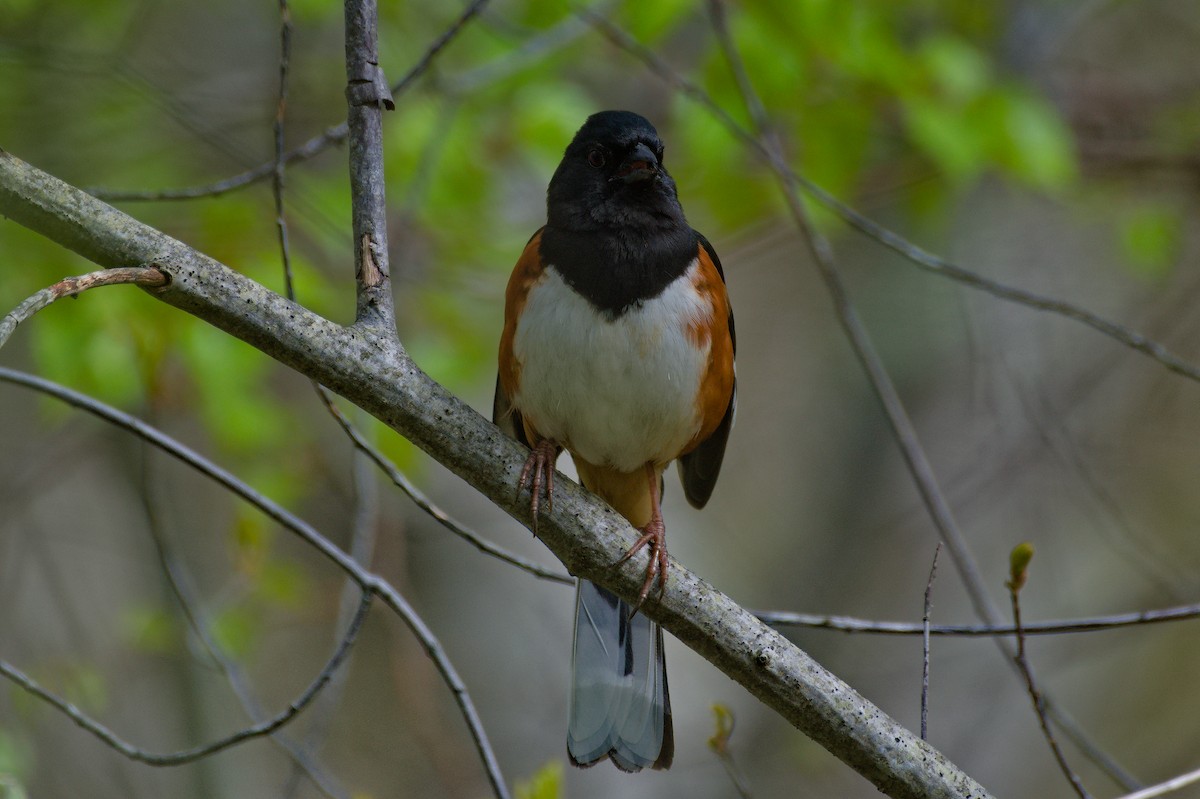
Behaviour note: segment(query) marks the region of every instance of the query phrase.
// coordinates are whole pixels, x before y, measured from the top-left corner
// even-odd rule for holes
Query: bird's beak
[[[638,143],[629,153],[614,174],[614,180],[620,180],[626,183],[640,182],[653,177],[658,173],[660,166],[657,158],[652,150],[644,144]]]

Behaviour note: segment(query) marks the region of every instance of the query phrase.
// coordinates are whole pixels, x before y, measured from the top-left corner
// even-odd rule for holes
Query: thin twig
[[[937,563],[941,548],[940,541],[936,547],[924,595],[923,612],[923,658],[922,681],[920,712],[920,733],[922,740],[927,740],[927,728],[930,662],[930,628],[932,588],[936,574]]]
[[[570,586],[575,586],[575,578],[545,567],[511,552],[483,538],[453,518],[445,511],[434,503],[376,447],[362,434],[336,405],[329,390],[321,387],[322,395],[330,412],[359,450],[369,458],[421,509],[447,529],[484,553],[516,567],[540,578]]]
[[[777,158],[767,145],[740,125],[700,87],[675,71],[662,59],[608,19],[589,9],[582,9],[576,12],[615,44],[641,60],[658,76],[682,94],[706,108],[723,127],[786,178],[834,213],[846,223],[924,270],[949,278],[970,287],[1033,309],[1058,315],[1084,324],[1130,348],[1154,359],[1170,371],[1200,382],[1200,367],[1177,356],[1160,343],[1134,330],[1106,319],[1076,304],[1004,284],[978,274],[931,253],[863,215]]]
[[[353,623],[325,666],[303,693],[286,708],[271,719],[236,732],[205,745],[173,753],[154,753],[125,741],[106,726],[88,716],[72,703],[49,691],[19,669],[0,659],[0,673],[29,693],[52,705],[68,716],[79,726],[95,736],[127,758],[155,766],[173,766],[193,762],[254,738],[268,735],[287,724],[317,696],[344,659],[355,639],[371,603],[372,593],[364,590],[359,608]]]
[[[379,493],[375,470],[362,453],[354,450],[352,454],[352,473],[355,497],[354,520],[349,551],[352,558],[361,564],[370,565],[373,557],[379,520]],[[303,747],[307,752],[315,751],[327,735],[333,714],[341,700],[346,681],[344,672],[336,677],[310,712],[308,729],[304,737]],[[347,579],[341,591],[335,628],[335,637],[349,624],[354,610],[355,586],[352,580]],[[295,761],[280,794],[283,799],[294,796],[301,783],[302,764]]]
[[[0,348],[4,345],[18,326],[54,302],[64,297],[72,297],[90,289],[102,286],[132,284],[147,287],[161,287],[167,284],[168,278],[160,271],[152,267],[125,267],[101,270],[80,276],[66,278],[28,297],[0,320]]]
[[[1200,768],[1175,777],[1163,782],[1123,796],[1117,799],[1150,799],[1170,793],[1200,781]]]
[[[550,28],[540,30],[522,43],[520,47],[501,58],[495,59],[452,75],[438,77],[437,89],[447,94],[462,97],[513,75],[536,64],[550,54],[562,49],[579,38],[590,29],[579,17],[567,16]],[[603,9],[616,4],[611,0],[604,0],[595,4]]]
[[[276,111],[273,126],[274,160],[272,174],[272,190],[284,276],[285,294],[289,299],[295,299],[293,276],[291,267],[288,228],[284,212],[285,156],[285,124],[288,94],[292,28],[290,9],[287,0],[279,0],[280,21],[280,41],[279,84]]]
[[[459,708],[496,796],[505,799],[509,794],[488,738],[468,690],[434,633],[397,590],[382,578],[366,570],[314,528],[278,504],[257,492],[235,476],[164,433],[115,408],[37,376],[0,366],[0,380],[32,389],[65,402],[126,430],[153,445],[226,488],[302,539],[351,578],[364,590],[377,596],[404,621],[433,661]]]
[[[86,189],[91,195],[109,202],[129,202],[183,200],[216,197],[270,177],[275,169],[274,161],[267,161],[253,168],[221,180],[200,185],[171,189],[125,191],[96,187]],[[487,4],[488,0],[474,0],[428,48],[417,62],[391,89],[392,96],[398,96],[408,90],[430,67],[437,56]],[[348,122],[342,122],[329,128],[286,153],[283,160],[287,165],[308,160],[345,141],[349,134]]]
[[[1069,620],[1048,621],[1025,624],[1022,632],[1027,636],[1100,631],[1125,627],[1200,618],[1200,603],[1175,607]],[[808,614],[782,611],[759,611],[754,614],[765,623],[775,627],[795,626],[844,632],[895,635],[924,635],[924,624],[920,622],[894,622],[870,620],[844,616]],[[929,632],[935,636],[962,637],[985,637],[1010,636],[1016,633],[1015,625],[930,625]]]
[[[291,44],[291,16],[288,0],[279,0],[281,29],[279,93],[274,128],[275,165],[272,186],[279,237],[280,259],[284,277],[285,296],[292,300],[296,299],[290,256],[287,221],[284,212],[284,126],[286,115]],[[312,752],[327,729],[327,721],[344,685],[344,679],[335,679],[313,711],[308,732],[302,745],[295,745],[298,751]],[[366,524],[361,514],[357,514],[351,543],[350,556],[360,564],[369,565],[375,525],[373,516]],[[339,610],[335,627],[335,637],[340,636],[352,619],[355,584],[348,577],[339,601]],[[298,786],[303,769],[303,762],[297,758],[289,775],[285,795],[292,795]],[[317,382],[311,385],[327,407],[332,404],[328,395]],[[358,507],[363,509],[362,492],[358,493]],[[369,542],[364,552],[362,541]]]
[[[1016,627],[1016,649],[1015,662],[1025,680],[1025,685],[1033,702],[1033,709],[1038,717],[1038,722],[1060,769],[1080,799],[1091,799],[1084,786],[1067,762],[1050,727],[1050,721],[1046,715],[1045,703],[1033,677],[1033,670],[1025,656],[1025,632],[1021,625],[1021,603],[1019,597],[1021,590],[1021,581],[1014,579],[1008,585],[1008,594],[1013,603],[1013,623]]]
[[[209,658],[218,668],[246,713],[255,724],[261,723],[266,717],[266,712],[252,692],[240,666],[221,646],[211,632],[211,624],[202,614],[201,605],[188,574],[170,549],[162,528],[159,511],[152,499],[151,479],[153,475],[147,452],[142,461],[142,496],[149,532],[167,583],[189,627]],[[296,774],[305,774],[317,789],[329,799],[343,799],[345,794],[332,776],[315,760],[315,756],[305,751],[280,729],[270,734],[271,740],[292,759]],[[326,695],[335,688],[345,670],[339,670],[332,685],[322,693]],[[346,634],[343,628],[339,633],[339,639]],[[315,714],[320,704],[309,712]]]

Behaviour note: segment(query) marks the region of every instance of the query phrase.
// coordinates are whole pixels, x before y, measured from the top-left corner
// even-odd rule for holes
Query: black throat
[[[699,241],[696,232],[684,225],[653,229],[643,232],[604,230],[570,231],[547,224],[542,234],[540,253],[542,262],[559,273],[568,285],[612,319],[662,293],[670,284],[684,274],[698,254]]]

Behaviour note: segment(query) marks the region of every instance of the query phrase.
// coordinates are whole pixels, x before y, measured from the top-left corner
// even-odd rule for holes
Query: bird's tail
[[[578,581],[568,737],[568,751],[572,764],[586,768],[607,756],[623,771],[635,772],[645,768],[666,769],[673,759],[673,730],[661,628],[641,614],[633,615],[631,606],[616,595],[587,581]]]

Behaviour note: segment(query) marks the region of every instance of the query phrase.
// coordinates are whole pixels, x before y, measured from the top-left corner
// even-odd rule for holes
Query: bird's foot
[[[539,511],[543,487],[545,492],[547,510],[552,512],[555,464],[562,448],[552,439],[543,439],[533,447],[522,469],[517,488],[518,496],[529,484],[531,491],[532,532],[537,535]]]
[[[665,539],[665,526],[660,514],[656,514],[646,526],[638,529],[643,534],[613,566],[618,566],[628,560],[643,548],[648,546],[650,558],[646,568],[644,582],[639,592],[637,601],[632,609],[631,618],[641,608],[653,588],[656,581],[658,582],[658,593],[660,598],[665,591],[668,566],[668,555]]]

